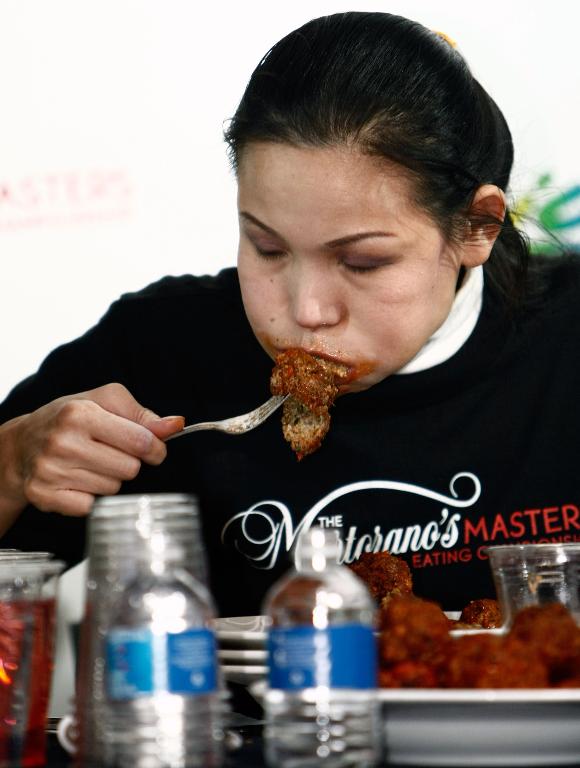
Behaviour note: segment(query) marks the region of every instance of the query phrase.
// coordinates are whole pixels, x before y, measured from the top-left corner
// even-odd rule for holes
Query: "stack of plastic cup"
[[[53,559],[54,554],[50,552],[40,551],[24,551],[16,549],[0,549],[0,560],[35,561],[45,562]]]
[[[46,743],[46,721],[52,669],[55,628],[55,606],[57,579],[65,564],[60,561],[53,561],[51,553],[25,553],[16,551],[0,550],[0,765],[4,768],[23,765],[30,766],[43,765],[45,761]]]
[[[85,610],[80,639],[76,702],[76,717],[78,733],[77,762],[83,766],[111,764],[115,759],[109,754],[110,744],[107,734],[107,725],[109,716],[105,676],[106,668],[106,632],[111,613],[125,589],[137,576],[141,560],[150,551],[146,544],[157,531],[161,530],[169,546],[173,542],[184,552],[185,569],[203,585],[207,585],[207,570],[197,500],[193,496],[181,494],[154,494],[150,495],[132,495],[100,498],[94,505],[89,518],[86,554],[88,558]]]

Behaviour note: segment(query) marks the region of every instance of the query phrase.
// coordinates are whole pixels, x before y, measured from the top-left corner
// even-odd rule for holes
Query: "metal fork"
[[[197,423],[187,426],[182,430],[166,438],[166,442],[193,432],[204,430],[217,430],[225,432],[229,434],[242,434],[251,430],[257,427],[278,409],[286,399],[288,395],[282,396],[274,396],[257,408],[245,414],[218,421]]]

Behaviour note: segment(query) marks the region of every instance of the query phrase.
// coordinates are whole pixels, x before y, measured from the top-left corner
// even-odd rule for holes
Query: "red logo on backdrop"
[[[12,179],[0,179],[0,230],[36,229],[42,227],[57,227],[127,219],[131,215],[133,195],[132,183],[126,170],[120,169],[85,169],[32,174]]]

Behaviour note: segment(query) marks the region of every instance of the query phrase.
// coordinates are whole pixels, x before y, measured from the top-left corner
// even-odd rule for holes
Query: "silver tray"
[[[391,763],[421,766],[552,766],[580,764],[580,689],[469,689],[378,689],[376,695],[382,706],[386,757]],[[251,684],[249,691],[262,703],[268,694],[264,680]],[[305,700],[312,701],[315,689],[304,691]]]

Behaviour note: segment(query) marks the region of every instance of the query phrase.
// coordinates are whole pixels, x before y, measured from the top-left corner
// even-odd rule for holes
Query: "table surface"
[[[223,768],[269,768],[263,758],[263,749],[262,730],[261,726],[248,726],[237,730],[244,740],[240,748],[228,753]],[[54,735],[49,735],[48,743],[46,768],[73,768],[73,759],[62,749]],[[420,766],[401,766],[386,761],[376,768],[423,768]],[[553,768],[553,766],[546,766],[543,768]],[[462,768],[471,768],[471,766],[465,766]],[[452,768],[461,768],[459,765]],[[500,765],[493,768],[502,768]],[[438,768],[446,768],[444,765]],[[321,763],[321,768],[325,765]]]
[[[237,684],[229,684],[229,689],[232,696],[231,701],[233,713],[244,713],[240,715],[234,714],[226,729],[240,736],[238,748],[228,750],[226,759],[223,768],[270,768],[263,759],[263,734],[262,730],[263,710],[253,697],[249,693],[245,687]],[[75,768],[73,758],[60,746],[55,735],[51,733],[48,737],[47,746],[47,757],[46,768]],[[388,760],[388,755],[384,755],[382,764],[376,768],[424,768],[424,766],[415,766],[395,764]],[[471,765],[459,766],[455,764],[452,768],[472,768]],[[554,768],[554,766],[536,766],[536,768]],[[580,755],[575,765],[580,767]],[[451,766],[440,765],[439,768],[451,768]],[[494,765],[494,768],[502,768],[502,765]],[[323,762],[320,768],[324,768]]]

